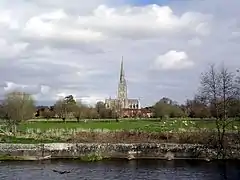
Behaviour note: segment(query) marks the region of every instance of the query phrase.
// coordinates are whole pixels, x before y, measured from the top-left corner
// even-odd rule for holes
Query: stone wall
[[[18,159],[32,160],[36,160],[42,157],[57,158],[80,158],[85,156],[94,155],[104,158],[115,158],[138,159],[166,159],[170,160],[175,159],[202,159],[207,160],[216,159],[217,155],[216,150],[207,148],[201,145],[187,144],[153,144],[149,143],[139,144],[100,144],[96,143],[92,144],[84,143],[60,143],[38,144],[8,144],[2,143],[0,146],[0,156],[5,157],[18,157]],[[240,159],[240,151],[237,150],[237,148],[231,148],[231,152],[230,150],[227,157],[229,159]]]

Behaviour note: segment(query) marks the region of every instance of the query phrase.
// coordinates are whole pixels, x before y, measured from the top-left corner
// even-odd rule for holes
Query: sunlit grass
[[[209,131],[216,130],[216,126],[214,121],[195,121],[187,118],[183,119],[148,120],[144,119],[140,120],[120,120],[120,123],[113,120],[109,120],[104,122],[104,120],[98,120],[96,121],[92,120],[76,122],[77,121],[69,121],[65,122],[61,121],[45,121],[25,122],[20,124],[18,128],[18,133],[14,136],[7,136],[5,135],[0,138],[2,138],[0,142],[24,143],[55,142],[67,142],[68,139],[79,136],[79,133],[85,132],[89,134],[104,134],[108,136],[115,133],[122,132],[124,133],[128,131],[131,132],[146,132],[147,134],[156,133],[161,133],[165,134],[174,133],[180,135],[184,133],[190,134],[188,133],[194,132],[193,135],[197,132],[205,132]],[[227,128],[228,131],[235,131],[240,129],[240,121],[232,121]],[[88,140],[94,139],[94,136]]]
[[[176,119],[174,120],[161,120],[157,121],[137,120],[133,121],[125,120],[121,120],[120,122],[110,121],[102,122],[104,121],[93,121],[89,120],[85,122],[84,121],[78,122],[70,121],[64,122],[60,121],[56,122],[50,121],[28,122],[23,123],[19,126],[19,130],[25,132],[29,129],[37,129],[40,131],[45,131],[53,129],[64,129],[67,131],[71,131],[71,129],[78,129],[90,131],[95,130],[101,131],[106,130],[112,131],[121,130],[131,130],[151,132],[157,132],[176,131],[180,131],[184,129],[186,130],[201,129],[212,129],[210,130],[216,129],[216,125],[214,121],[193,121],[189,119]],[[231,122],[227,128],[229,130],[237,130],[240,125],[240,121]]]

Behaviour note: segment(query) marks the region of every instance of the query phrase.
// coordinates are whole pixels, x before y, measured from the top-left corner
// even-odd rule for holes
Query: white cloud
[[[22,31],[22,35],[24,38],[28,38],[40,40],[62,41],[69,42],[86,42],[106,40],[106,39],[116,37],[134,38],[141,39],[146,38],[161,37],[162,35],[185,32],[193,33],[197,35],[208,35],[210,30],[207,24],[209,17],[200,13],[194,12],[187,12],[177,16],[170,7],[166,6],[150,5],[143,7],[112,8],[111,8],[106,5],[99,5],[96,9],[92,10],[92,13],[87,15],[79,15],[79,16],[66,13],[64,9],[55,9],[47,12],[41,13],[29,18],[25,24]]]
[[[201,22],[203,23],[199,23],[196,28],[196,32],[201,35],[205,36],[210,34],[210,30],[209,25],[205,22]]]
[[[82,98],[77,98],[78,101],[79,99],[82,103],[94,106],[98,101],[103,101],[104,103],[104,101],[106,97],[107,96],[89,95],[91,96],[81,97]]]
[[[13,13],[9,10],[4,10],[0,12],[0,27],[1,25],[4,26],[4,25],[8,27],[8,28],[13,30],[18,28],[19,27],[18,22],[12,17],[14,17]]]
[[[0,14],[0,23],[9,24],[11,22],[11,18],[10,11],[4,10],[6,11],[2,11]]]
[[[0,37],[0,58],[11,58],[16,56],[23,52],[27,47],[28,47],[29,43],[23,42],[18,42],[10,43],[5,39]]]
[[[168,70],[173,69],[171,70],[183,69],[191,67],[194,65],[194,64],[195,63],[188,59],[188,55],[185,52],[172,50],[170,51],[169,51],[163,55],[159,55],[156,59],[154,63],[154,68],[157,69],[161,69]]]
[[[50,92],[51,88],[49,86],[43,85],[41,87],[41,93],[44,95],[48,94]]]
[[[74,22],[74,17],[71,17],[66,14],[63,10],[57,10],[52,12],[39,15],[31,18],[27,21],[23,31],[23,35],[29,37],[29,36],[33,38],[40,39],[61,40],[59,39],[66,41],[85,41],[102,40],[104,37],[101,32],[94,31],[90,29],[78,27],[75,20]]]
[[[20,89],[32,93],[38,101],[50,101],[52,105],[59,95],[67,95],[72,94],[78,98],[83,97],[85,102],[93,103],[98,99],[103,99],[110,96],[115,97],[119,75],[119,67],[121,56],[124,56],[124,63],[130,98],[142,97],[141,105],[151,104],[162,96],[169,96],[181,101],[193,94],[199,82],[199,75],[209,63],[219,63],[227,60],[226,64],[235,67],[239,66],[240,49],[240,40],[239,35],[240,25],[239,0],[183,1],[173,1],[163,6],[150,4],[142,6],[135,6],[124,0],[115,1],[105,0],[89,0],[79,5],[79,0],[71,0],[71,4],[64,0],[36,0],[32,1],[20,0],[0,0],[0,96],[12,89]],[[188,86],[187,91],[184,84],[187,80]],[[180,88],[163,88],[163,86],[176,87]],[[148,69],[151,65],[154,71]],[[165,86],[163,80],[168,82]],[[221,8],[221,12],[215,10]]]
[[[207,35],[208,29],[204,22],[208,20],[208,17],[200,13],[190,12],[185,13],[179,16],[175,15],[171,8],[167,6],[150,5],[143,7],[130,7],[123,9],[110,8],[105,5],[101,5],[96,9],[94,10],[91,16],[79,16],[78,20],[78,24],[84,27],[90,27],[106,33],[111,35],[115,35],[132,38],[133,37],[139,38],[150,37],[158,37],[164,34],[178,33],[184,31],[186,31],[201,35]]]
[[[3,88],[6,93],[8,93],[14,91],[20,91],[27,92],[33,95],[35,95],[41,93],[42,87],[41,85],[34,85],[20,84],[8,81],[9,82],[5,82],[6,86]]]
[[[62,92],[56,94],[54,99],[57,100],[62,99],[67,96],[71,94],[77,102],[82,102],[83,104],[92,105],[92,106],[96,104],[99,101],[104,101],[106,97],[106,95],[96,95],[80,96],[75,94],[67,90],[61,90]]]
[[[22,88],[25,86],[23,85],[16,84],[12,82],[6,82],[6,87],[4,87],[4,90],[7,91],[7,92],[16,90],[18,88]]]

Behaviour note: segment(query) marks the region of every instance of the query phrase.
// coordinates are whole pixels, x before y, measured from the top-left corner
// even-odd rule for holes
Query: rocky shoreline
[[[217,155],[217,151],[214,149],[207,148],[203,145],[195,144],[185,144],[163,143],[159,144],[153,143],[140,143],[128,144],[120,143],[116,144],[100,143],[58,143],[36,144],[22,144],[0,143],[0,160],[35,160],[58,159],[62,159],[67,158],[74,159],[78,159],[86,161],[95,161],[105,159],[163,159],[167,160],[182,159],[192,159],[205,160],[209,161],[211,160],[218,159]],[[227,153],[226,159],[240,159],[240,152],[237,147],[232,147]]]

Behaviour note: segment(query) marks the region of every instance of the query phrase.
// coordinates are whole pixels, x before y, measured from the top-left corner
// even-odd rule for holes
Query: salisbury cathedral
[[[124,69],[123,64],[123,58],[121,62],[120,72],[120,76],[118,86],[117,94],[117,98],[114,99],[110,98],[109,98],[105,100],[105,104],[106,108],[113,108],[113,106],[117,104],[121,107],[118,107],[124,110],[134,110],[141,109],[140,105],[140,101],[137,99],[129,99],[127,95],[127,85],[125,77]]]

